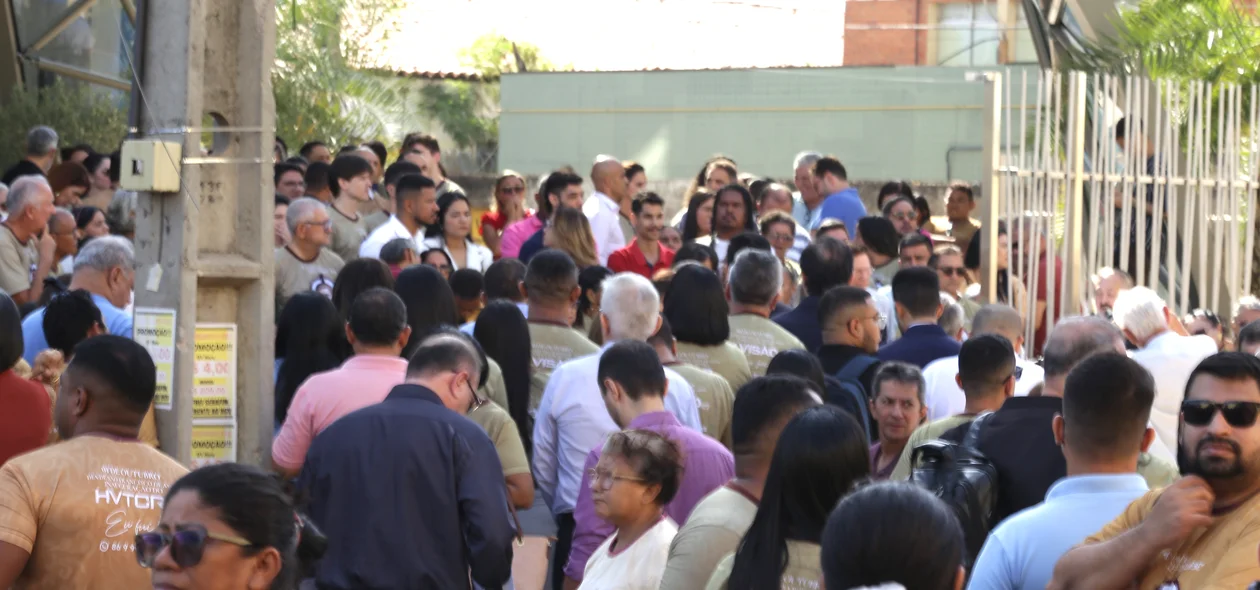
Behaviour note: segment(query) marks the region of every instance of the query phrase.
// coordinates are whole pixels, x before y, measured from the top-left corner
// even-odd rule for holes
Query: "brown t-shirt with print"
[[[356,212],[354,219],[348,217],[334,206],[329,205],[327,209],[333,226],[330,249],[344,261],[349,261],[357,258],[360,246],[368,236],[367,217]]]
[[[754,377],[764,376],[771,360],[780,352],[787,350],[804,350],[804,346],[796,336],[771,320],[756,314],[736,314],[729,317],[730,333],[728,341],[739,347],[745,354]]]
[[[598,352],[601,348],[572,328],[561,324],[530,321],[528,325],[531,342],[532,372],[531,377],[529,410],[532,415],[538,408],[547,383],[555,368],[566,361]]]
[[[1149,589],[1168,587],[1199,590],[1230,590],[1246,588],[1253,581],[1260,580],[1260,565],[1257,561],[1257,548],[1260,544],[1260,495],[1256,495],[1233,510],[1223,514],[1214,515],[1214,521],[1210,526],[1196,530],[1178,546],[1167,548],[1159,553],[1138,579],[1138,588]],[[1134,528],[1147,518],[1163,490],[1152,490],[1131,503],[1119,517],[1085,540],[1085,544],[1099,543],[1116,537]]]
[[[10,460],[0,470],[0,540],[30,553],[30,558],[13,588],[27,590],[107,589],[128,590],[150,587],[150,572],[138,566],[134,551],[134,534],[155,528],[160,519],[165,492],[187,469],[174,460],[142,442],[83,435]]]
[[[743,351],[731,341],[727,340],[721,344],[712,346],[703,346],[680,341],[677,342],[676,355],[679,361],[716,373],[726,379],[732,391],[736,391],[753,378],[748,360]]]
[[[31,242],[24,244],[20,242],[8,225],[0,223],[0,258],[0,290],[11,295],[25,291],[31,287],[32,267],[34,259]]]
[[[316,291],[331,298],[335,279],[345,262],[328,248],[322,248],[316,258],[310,261],[302,260],[287,247],[275,249],[275,294],[277,315],[287,301],[296,294],[308,291]]]
[[[704,434],[719,441],[730,450],[733,445],[731,426],[733,411],[734,391],[723,377],[713,372],[686,363],[674,363],[667,366],[686,380],[693,388],[697,401],[701,424]]]

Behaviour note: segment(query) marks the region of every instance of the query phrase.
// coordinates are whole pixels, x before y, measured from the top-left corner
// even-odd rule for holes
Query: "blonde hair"
[[[528,188],[528,183],[522,174],[510,169],[504,169],[496,179],[494,184],[491,207],[495,211],[500,210],[498,195],[503,181],[512,178],[520,179],[527,192]]]
[[[588,220],[581,210],[567,207],[561,207],[552,216],[551,225],[548,229],[550,236],[550,242],[553,247],[569,254],[579,268],[599,265],[600,261],[596,252],[596,244],[590,224]]]

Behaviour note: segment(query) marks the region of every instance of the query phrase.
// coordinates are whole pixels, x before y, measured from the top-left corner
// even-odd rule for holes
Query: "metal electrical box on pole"
[[[133,69],[139,77],[135,137],[147,143],[130,145],[133,154],[147,154],[151,159],[137,169],[128,168],[145,157],[123,158],[123,172],[162,174],[165,166],[179,169],[176,192],[139,192],[136,210],[136,293],[137,325],[174,326],[171,358],[159,363],[158,429],[162,450],[189,466],[207,457],[203,449],[230,446],[230,459],[267,466],[273,425],[274,268],[273,264],[271,155],[274,142],[274,109],[269,71],[274,59],[274,0],[185,0],[159,3],[149,0],[139,5]],[[159,190],[171,187],[159,177],[152,185]],[[155,339],[165,333],[159,327],[148,331]],[[180,149],[169,149],[165,142],[175,142]],[[163,377],[170,386],[163,397]],[[195,426],[200,447],[194,445]]]

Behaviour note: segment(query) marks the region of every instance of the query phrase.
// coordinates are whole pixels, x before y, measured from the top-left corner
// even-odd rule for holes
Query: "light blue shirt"
[[[856,189],[849,187],[827,197],[822,203],[818,216],[818,220],[833,218],[843,221],[851,237],[856,231],[858,221],[866,215],[866,210]]]
[[[22,326],[24,345],[23,358],[33,367],[36,355],[49,348],[43,329],[43,321],[45,308],[40,308],[23,319]],[[129,338],[133,338],[133,319],[131,313],[115,306],[104,297],[97,294],[91,294],[91,298],[100,310],[105,326],[110,334]]]
[[[808,232],[817,228],[822,218],[820,214],[822,205],[821,202],[817,207],[810,209],[804,202],[799,192],[793,193],[793,206],[792,215],[799,226],[804,228]]]
[[[557,367],[549,379],[535,417],[533,437],[533,469],[539,491],[554,514],[569,513],[574,509],[586,459],[590,451],[601,447],[608,435],[619,430],[608,411],[597,384],[597,375],[601,354],[612,345],[607,343],[600,352],[570,360]],[[665,366],[668,388],[663,405],[683,424],[697,431],[702,432],[694,390],[682,376]]]
[[[460,331],[470,336],[474,336],[475,321],[471,322],[467,322],[459,327]],[[517,302],[516,304],[526,319],[529,317],[528,308],[528,304],[524,302]]]
[[[1149,490],[1143,477],[1136,474],[1117,474],[1069,476],[1059,480],[1050,488],[1044,502],[1013,515],[998,526],[988,537],[977,559],[968,588],[974,590],[1020,589],[1044,589],[1051,579],[1054,568],[1061,556],[1118,517],[1128,505]]]

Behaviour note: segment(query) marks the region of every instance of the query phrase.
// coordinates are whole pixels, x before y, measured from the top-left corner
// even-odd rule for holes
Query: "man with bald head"
[[[633,234],[633,228],[627,235],[622,222],[626,217],[623,213],[623,208],[630,200],[628,182],[620,162],[612,156],[597,156],[591,172],[592,183],[595,189],[594,193],[588,198],[583,206],[583,213],[589,218],[601,265],[607,266],[611,253],[626,246]]]
[[[69,210],[58,208],[49,220],[47,232],[54,238],[55,248],[53,258],[57,263],[54,274],[58,276],[69,274],[74,270],[71,257],[77,254],[79,242],[76,232],[77,226],[74,216]]]
[[[1123,337],[1114,325],[1097,316],[1065,318],[1052,330],[1046,341],[1043,360],[1045,375],[1041,395],[1028,397],[1010,397],[987,419],[980,431],[977,449],[993,463],[998,472],[998,499],[992,522],[996,523],[1021,510],[1042,502],[1053,482],[1067,475],[1066,461],[1050,427],[1056,415],[1062,415],[1064,389],[1069,371],[1086,359],[1107,352],[1124,354]],[[1151,489],[1167,485],[1178,477],[1177,469],[1170,460],[1159,459],[1143,453],[1139,459],[1137,472],[1145,478]],[[941,438],[959,443],[966,434],[967,425],[947,431]],[[1149,445],[1153,451],[1157,445]]]
[[[55,265],[56,242],[47,230],[48,221],[55,211],[52,189],[43,176],[21,176],[14,181],[6,198],[7,218],[2,224],[5,231],[0,231],[0,289],[7,293],[19,305],[29,302],[38,301],[42,293],[44,280]]]
[[[1006,304],[990,304],[982,307],[973,318],[972,335],[991,334],[1001,335],[1011,342],[1016,354],[1017,378],[1014,396],[1027,396],[1032,389],[1043,382],[1044,372],[1037,364],[1024,358],[1024,328],[1017,310]],[[958,369],[958,356],[952,356],[933,361],[924,368],[923,375],[926,383],[925,398],[929,420],[934,420],[961,413],[966,403],[965,395],[955,379]]]

